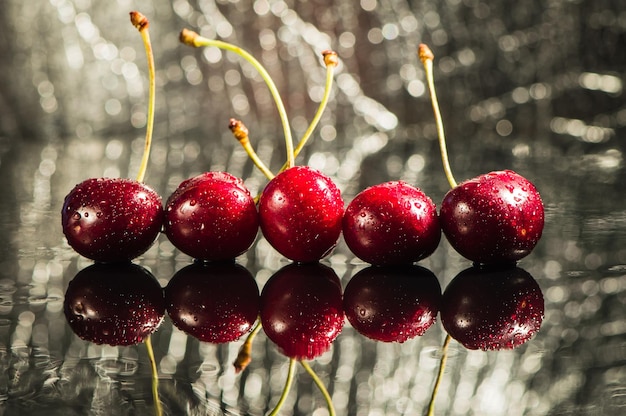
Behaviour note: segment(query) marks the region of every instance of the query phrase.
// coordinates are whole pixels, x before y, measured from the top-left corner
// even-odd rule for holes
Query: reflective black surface
[[[536,279],[545,297],[545,319],[536,337],[514,351],[470,351],[453,341],[436,408],[440,415],[622,415],[626,406],[626,170],[624,166],[626,111],[623,88],[626,77],[626,18],[617,1],[562,1],[501,4],[474,1],[418,2],[376,2],[172,1],[48,1],[10,1],[0,14],[3,41],[0,45],[0,359],[0,412],[9,415],[72,414],[108,415],[153,414],[150,369],[145,347],[104,347],[81,340],[71,330],[63,315],[63,300],[69,281],[91,263],[75,254],[62,237],[60,218],[62,200],[75,184],[89,177],[136,175],[143,144],[147,88],[144,52],[139,37],[128,21],[128,10],[139,9],[151,19],[159,86],[154,147],[146,181],[166,198],[182,180],[206,170],[226,170],[244,179],[254,195],[267,183],[227,131],[230,116],[245,120],[260,156],[276,171],[284,160],[282,129],[265,86],[239,58],[211,50],[194,50],[177,43],[178,31],[186,27],[239,44],[259,58],[278,82],[297,138],[303,133],[316,108],[325,74],[318,54],[325,48],[336,49],[342,62],[337,71],[334,96],[312,143],[298,160],[322,170],[338,183],[347,202],[362,188],[391,179],[404,179],[422,188],[438,205],[448,187],[441,168],[432,114],[416,52],[419,42],[427,42],[436,55],[435,76],[447,132],[452,166],[459,181],[494,169],[512,168],[536,184],[546,207],[546,228],[536,250],[518,264]],[[159,370],[161,399],[168,414],[265,414],[277,402],[286,374],[287,359],[261,333],[253,345],[253,361],[245,372],[236,375],[231,365],[242,341],[218,346],[198,341],[175,328],[167,318],[152,338]],[[439,321],[422,336],[400,344],[377,343],[360,335],[347,323],[330,351],[311,363],[330,391],[340,415],[377,415],[424,414],[436,373],[444,332]],[[137,263],[151,271],[164,288],[175,273],[192,262],[162,237]],[[260,235],[252,250],[236,260],[255,276],[260,289],[271,275],[287,263]],[[327,415],[322,397],[301,370],[283,414]],[[419,263],[436,274],[443,290],[452,278],[470,265],[443,241],[433,256]],[[344,285],[364,267],[341,243],[323,263],[332,266]]]

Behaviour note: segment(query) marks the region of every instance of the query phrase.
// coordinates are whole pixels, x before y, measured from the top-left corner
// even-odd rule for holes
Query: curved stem
[[[233,363],[236,373],[243,371],[248,365],[251,361],[251,350],[253,341],[256,336],[262,327],[260,320],[259,319],[253,329],[248,335],[245,341],[240,348],[237,357]]]
[[[334,76],[334,70],[338,64],[338,61],[336,52],[327,50],[322,53],[326,67],[326,78],[324,91],[322,99],[310,124],[298,144],[294,150],[294,160],[301,151],[308,141],[313,132],[319,123],[320,120],[330,98]],[[280,170],[281,172],[289,168],[288,163],[286,162]]]
[[[160,416],[163,414],[158,392],[158,372],[155,358],[151,340],[151,336],[148,336],[145,341],[145,343],[151,366],[152,382],[152,390],[153,398],[155,409],[155,415]]]
[[[434,416],[434,407],[435,401],[441,382],[445,368],[448,356],[448,349],[451,339],[450,335],[446,334],[443,345],[442,344],[440,363],[438,372],[432,392],[431,397],[429,403],[427,416]]]
[[[273,179],[275,175],[267,167],[258,156],[250,143],[247,127],[239,120],[231,118],[229,122],[229,128],[232,132],[234,136],[242,146],[255,165],[269,180]]]
[[[149,83],[148,113],[147,120],[146,134],[143,154],[137,178],[137,182],[143,182],[147,168],[151,147],[154,124],[154,111],[156,96],[156,82],[154,58],[149,32],[149,21],[143,14],[134,11],[130,12],[131,22],[139,31],[143,41],[148,63]]]
[[[445,136],[442,119],[436,94],[433,77],[433,65],[434,55],[428,46],[424,44],[420,44],[418,54],[424,66],[432,104],[436,122],[441,155],[444,171],[451,188],[457,187],[457,183],[453,176],[448,157],[446,145]]]
[[[287,162],[290,167],[295,165],[295,161],[293,146],[293,140],[290,127],[285,108],[277,88],[269,74],[259,61],[254,58],[250,53],[232,44],[222,41],[205,38],[192,31],[187,29],[183,29],[180,34],[180,41],[187,45],[195,47],[215,47],[235,53],[251,64],[259,73],[267,85],[278,109],[279,115],[283,126],[287,155]]]
[[[300,363],[311,377],[322,394],[327,404],[328,409],[329,413],[329,416],[335,416],[336,414],[333,403],[332,404],[332,399],[326,388],[319,377],[306,361],[300,361]]]
[[[294,378],[296,361],[295,359],[291,358],[289,364],[289,368],[286,381],[280,398],[277,404],[273,410],[272,410],[268,416],[276,416],[281,409],[285,402],[291,387]]]

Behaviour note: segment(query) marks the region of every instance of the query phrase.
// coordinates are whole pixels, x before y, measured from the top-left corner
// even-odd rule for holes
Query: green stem
[[[151,367],[152,383],[152,390],[153,398],[155,409],[155,416],[162,416],[163,413],[161,403],[159,398],[158,387],[159,380],[158,379],[158,372],[155,358],[151,340],[151,336],[148,336],[145,341],[145,343]]]
[[[322,53],[326,67],[326,76],[324,92],[322,99],[311,122],[294,151],[294,158],[297,157],[308,141],[313,132],[319,123],[320,120],[330,98],[334,76],[334,68],[338,65],[337,54],[332,51],[324,51]],[[285,163],[280,170],[281,172],[289,168],[288,163]]]
[[[147,18],[139,12],[134,11],[130,13],[131,18],[131,22],[139,31],[143,41],[148,63],[149,85],[148,112],[146,134],[143,154],[137,178],[137,182],[143,182],[147,168],[151,148],[154,124],[154,119],[156,95],[156,82],[154,58],[149,32],[149,22]]]
[[[235,137],[244,149],[257,168],[270,180],[276,176],[267,167],[258,156],[251,144],[249,138],[249,132],[246,126],[239,120],[231,118],[229,122],[229,128]]]
[[[248,365],[251,361],[251,350],[253,341],[256,336],[262,327],[260,320],[259,319],[253,329],[248,335],[244,343],[240,348],[236,359],[233,364],[235,368],[236,373],[243,371]]]
[[[319,377],[306,361],[300,361],[301,364],[307,372],[312,378],[326,401],[329,413],[329,416],[335,416],[336,414],[333,403],[332,404],[332,399],[326,388]]]
[[[292,384],[294,378],[295,372],[296,360],[291,357],[289,364],[289,368],[286,381],[280,398],[277,404],[268,416],[276,416],[279,412],[284,404],[286,400]]]
[[[419,45],[419,57],[424,66],[434,114],[436,123],[442,161],[445,174],[451,188],[455,188],[458,185],[453,176],[448,157],[444,129],[443,124],[434,84],[433,73],[433,65],[434,55],[428,46],[424,44]]]
[[[445,368],[448,356],[448,349],[451,339],[450,335],[446,334],[443,345],[442,344],[440,363],[438,372],[437,377],[434,384],[431,396],[429,403],[427,416],[434,416],[434,411],[435,401],[441,382]]]
[[[279,115],[283,126],[287,155],[287,162],[290,167],[294,166],[295,160],[293,146],[293,140],[289,123],[285,108],[277,88],[269,74],[259,61],[254,58],[250,53],[232,44],[222,41],[210,39],[201,36],[194,32],[187,29],[183,29],[180,34],[180,39],[182,43],[195,47],[215,47],[235,53],[251,64],[259,73],[267,85],[278,109]]]

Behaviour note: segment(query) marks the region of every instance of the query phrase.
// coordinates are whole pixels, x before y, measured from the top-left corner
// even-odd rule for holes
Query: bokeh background
[[[60,209],[64,196],[75,184],[91,176],[136,176],[143,143],[147,104],[147,71],[141,38],[128,21],[128,11],[137,9],[149,17],[156,59],[158,89],[154,145],[146,182],[166,198],[183,179],[207,170],[226,170],[243,178],[254,194],[266,184],[227,129],[230,116],[243,120],[262,159],[276,171],[285,159],[282,128],[270,95],[257,74],[237,56],[214,49],[195,49],[179,44],[178,33],[185,27],[241,46],[262,61],[281,90],[295,138],[303,134],[323,93],[324,71],[320,52],[332,48],[339,56],[332,98],[312,141],[297,160],[331,175],[348,201],[361,189],[387,180],[402,179],[421,187],[438,204],[448,187],[442,171],[432,113],[417,48],[424,41],[435,52],[435,77],[448,138],[448,148],[457,180],[496,169],[512,168],[533,181],[543,195],[547,218],[544,236],[535,251],[519,264],[536,278],[546,298],[545,324],[535,338],[515,351],[471,352],[454,342],[437,405],[439,415],[622,415],[626,410],[626,214],[624,154],[626,146],[626,11],[620,1],[561,0],[498,2],[474,0],[422,1],[330,1],[216,0],[186,1],[7,0],[0,11],[0,369],[0,413],[7,415],[74,414],[108,415],[153,414],[149,368],[144,347],[101,347],[78,339],[68,327],[61,308],[68,281],[90,263],[69,249],[60,230]],[[169,414],[264,414],[276,403],[286,372],[286,360],[262,334],[254,344],[254,360],[245,374],[236,376],[230,364],[241,342],[218,346],[199,342],[174,328],[167,318],[154,338],[164,405]],[[347,325],[331,350],[313,363],[332,393],[339,415],[422,415],[430,395],[444,333],[438,323],[422,337],[399,344],[384,344],[364,339]],[[137,263],[150,270],[164,287],[172,275],[191,261],[162,237]],[[260,236],[252,250],[237,260],[255,275],[259,287],[286,262]],[[304,374],[300,374],[283,414],[327,415],[322,398]],[[443,242],[433,256],[421,263],[437,275],[442,287],[469,264]],[[352,256],[342,241],[327,259],[344,284],[365,265]]]

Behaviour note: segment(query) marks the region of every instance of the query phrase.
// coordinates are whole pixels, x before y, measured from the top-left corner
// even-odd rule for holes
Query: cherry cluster
[[[311,124],[295,148],[285,110],[274,83],[260,63],[244,50],[228,43],[207,39],[185,29],[180,34],[181,43],[196,47],[214,46],[237,53],[257,69],[271,91],[284,127],[287,161],[276,176],[261,162],[251,146],[247,129],[240,120],[230,119],[229,129],[269,181],[258,197],[253,197],[242,180],[226,172],[206,172],[182,182],[163,205],[161,197],[143,182],[150,150],[154,112],[155,70],[146,17],[133,11],[130,20],[141,34],[147,51],[150,80],[149,114],[144,155],[137,179],[93,178],[80,183],[66,196],[62,210],[62,227],[68,242],[76,252],[97,262],[77,275],[66,292],[65,312],[71,327],[83,338],[100,344],[127,345],[139,343],[158,328],[166,312],[177,327],[202,341],[216,343],[230,342],[250,333],[235,366],[242,370],[250,358],[250,343],[260,327],[291,361],[290,374],[296,360],[311,372],[306,361],[325,353],[342,329],[345,317],[358,332],[373,340],[401,343],[424,333],[440,314],[446,333],[468,348],[493,349],[512,348],[525,342],[540,328],[543,314],[543,297],[533,278],[515,264],[530,253],[540,239],[544,223],[543,203],[534,184],[511,170],[491,172],[457,184],[451,173],[432,75],[433,53],[423,44],[418,51],[425,68],[438,129],[442,159],[451,190],[444,196],[439,213],[433,201],[420,189],[402,181],[391,181],[363,189],[346,207],[339,188],[328,176],[308,166],[295,166],[295,160],[316,127],[330,95],[337,55],[329,50],[322,53],[327,70],[325,92]],[[161,233],[196,262],[175,273],[164,290],[147,270],[129,262],[147,251]],[[260,231],[269,244],[292,262],[273,275],[260,291],[251,273],[234,262],[235,258],[250,249]],[[453,248],[475,264],[455,277],[443,294],[437,278],[428,270],[415,263],[431,255],[439,246],[442,232]],[[354,255],[371,265],[351,278],[343,291],[335,271],[319,262],[335,248],[341,236]]]

